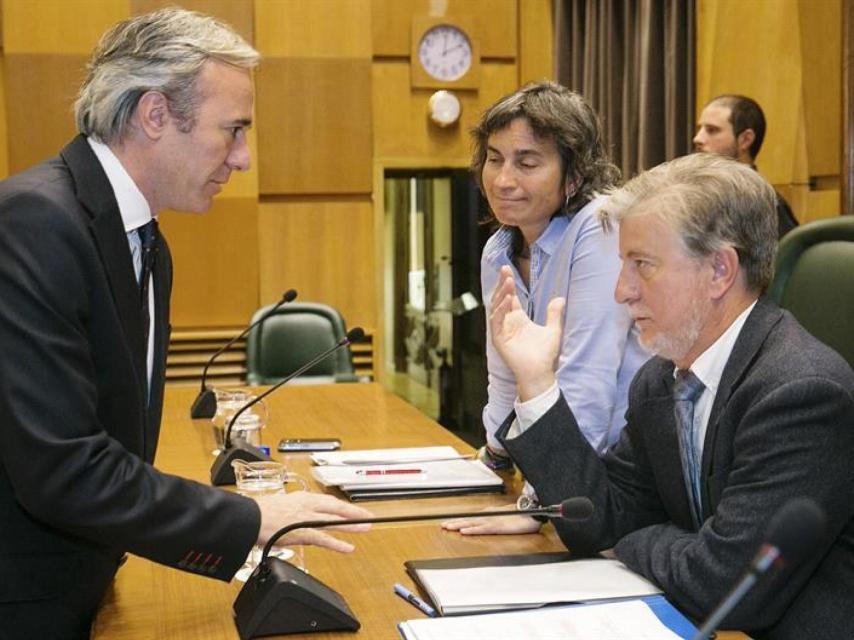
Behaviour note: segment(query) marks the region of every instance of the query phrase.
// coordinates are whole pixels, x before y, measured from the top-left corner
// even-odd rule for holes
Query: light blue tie
[[[686,487],[691,504],[692,514],[695,526],[699,527],[702,521],[702,503],[700,489],[700,465],[695,444],[694,431],[694,403],[705,388],[703,383],[689,370],[677,372],[673,390],[674,398],[674,410],[680,447],[680,455]]]

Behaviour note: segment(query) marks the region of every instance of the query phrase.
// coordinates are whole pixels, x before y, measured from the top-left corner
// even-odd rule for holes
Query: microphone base
[[[190,415],[192,419],[212,418],[215,414],[217,406],[216,396],[214,390],[205,388],[198,395],[190,409]]]
[[[211,468],[211,485],[216,486],[232,485],[236,483],[236,479],[232,465],[233,460],[242,460],[247,462],[268,461],[272,460],[266,453],[238,438],[231,438],[231,447],[222,450],[215,460]]]
[[[239,593],[234,603],[235,622],[241,639],[246,640],[263,636],[320,631],[359,630],[360,624],[342,596],[315,578],[286,562],[269,556],[252,574]]]

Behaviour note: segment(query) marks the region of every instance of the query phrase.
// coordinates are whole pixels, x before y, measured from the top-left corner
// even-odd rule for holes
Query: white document
[[[503,480],[479,461],[452,459],[443,461],[421,462],[414,461],[404,466],[379,464],[359,466],[318,466],[312,468],[312,474],[323,486],[337,486],[346,492],[370,489],[401,489],[503,486]]]
[[[618,560],[606,559],[585,559],[541,564],[450,569],[417,569],[419,581],[441,612],[447,615],[526,608],[557,603],[587,602],[593,600],[644,596],[662,593],[660,589],[646,579],[630,570]]]
[[[643,601],[627,601],[584,606],[551,608],[512,612],[443,618],[430,618],[406,621],[399,625],[400,634],[407,640],[649,640],[681,640],[679,636],[666,627]]]
[[[468,456],[462,456],[452,446],[432,446],[422,447],[357,450],[313,453],[311,457],[316,465],[350,465],[407,463],[415,461],[430,461],[459,459]]]

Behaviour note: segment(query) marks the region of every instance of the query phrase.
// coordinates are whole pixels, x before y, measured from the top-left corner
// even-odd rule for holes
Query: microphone
[[[314,631],[359,630],[360,624],[342,596],[318,580],[292,565],[268,554],[276,541],[288,532],[301,528],[321,528],[350,524],[373,524],[438,520],[457,518],[526,515],[581,521],[589,519],[594,511],[593,503],[586,497],[571,497],[556,505],[526,509],[417,515],[405,515],[356,519],[323,520],[299,522],[281,528],[271,536],[264,548],[260,563],[240,591],[234,603],[235,621],[241,640],[263,636]]]
[[[237,341],[247,335],[250,331],[276,312],[283,304],[293,301],[297,296],[297,292],[293,289],[289,289],[283,295],[280,301],[256,321],[252,323],[239,334],[230,340],[210,357],[203,370],[200,392],[191,406],[190,415],[192,419],[205,418],[213,418],[217,405],[214,390],[206,388],[206,379],[209,368],[213,361]]]
[[[817,544],[824,535],[826,528],[826,515],[819,505],[809,498],[794,498],[785,503],[773,516],[766,530],[764,540],[745,573],[725,598],[708,617],[691,640],[706,640],[763,575],[772,567],[795,566],[815,550]]]
[[[248,462],[257,461],[271,461],[270,456],[239,437],[231,438],[232,427],[244,412],[282,386],[341,349],[354,342],[360,341],[364,335],[364,330],[360,327],[354,327],[337,343],[314,358],[309,362],[287,376],[266,391],[245,404],[233,415],[227,426],[224,436],[223,448],[215,460],[211,468],[211,483],[215,486],[229,485],[236,483],[232,462],[238,459]]]

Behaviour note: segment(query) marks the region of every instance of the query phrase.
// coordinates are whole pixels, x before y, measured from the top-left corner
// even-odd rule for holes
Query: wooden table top
[[[375,525],[368,534],[338,534],[358,547],[353,554],[341,554],[306,546],[304,559],[311,574],[342,595],[363,626],[356,635],[372,639],[399,638],[395,625],[402,620],[424,617],[419,611],[393,593],[392,586],[398,582],[415,589],[402,564],[408,560],[450,557],[515,554],[565,550],[550,526],[538,534],[509,536],[466,536],[441,530],[437,522]],[[273,448],[280,438],[340,438],[345,449],[450,445],[462,453],[471,452],[471,447],[377,384],[342,384],[336,385],[283,387],[267,399],[270,417],[262,440]],[[229,584],[169,568],[132,555],[120,570],[98,616],[93,637],[97,639],[230,640],[238,638],[231,607],[243,583],[233,581]],[[155,465],[161,470],[208,484],[214,439],[209,420],[190,420],[188,411],[196,393],[196,388],[168,387],[166,393],[161,436]],[[510,494],[485,495],[369,502],[364,505],[379,516],[473,510],[513,503],[519,488],[518,478],[508,479]],[[284,454],[274,453],[273,457],[310,480],[315,490],[321,490],[309,474],[310,461],[308,453]],[[320,640],[352,637],[352,631],[282,636]],[[742,634],[722,633],[717,638],[745,638]]]

